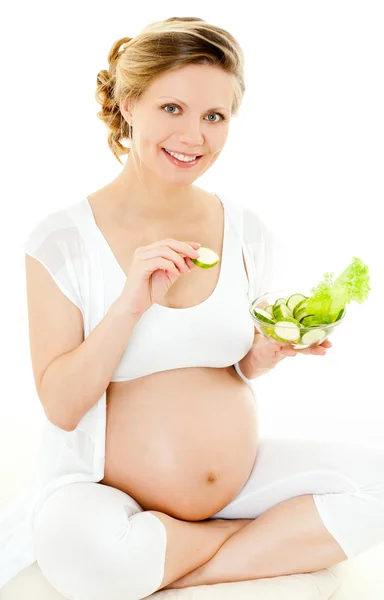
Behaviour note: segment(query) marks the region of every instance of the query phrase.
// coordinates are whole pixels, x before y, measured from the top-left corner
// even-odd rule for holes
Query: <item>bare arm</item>
[[[127,312],[120,301],[120,296],[111,306],[105,316],[85,340],[75,349],[60,356],[49,365],[44,374],[39,387],[39,395],[48,418],[66,431],[74,430],[84,415],[95,405],[107,388],[133,331],[140,317]]]

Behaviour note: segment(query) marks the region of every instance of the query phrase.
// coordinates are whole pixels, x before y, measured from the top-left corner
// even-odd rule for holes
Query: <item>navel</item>
[[[208,483],[214,483],[216,481],[217,477],[214,473],[210,473],[207,475],[207,479]]]

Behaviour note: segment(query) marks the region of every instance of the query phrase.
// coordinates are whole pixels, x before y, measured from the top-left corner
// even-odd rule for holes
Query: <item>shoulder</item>
[[[55,211],[47,214],[36,222],[29,231],[24,247],[26,252],[32,252],[44,244],[51,247],[58,244],[75,245],[81,241],[80,233],[75,221],[71,215],[72,205],[67,208]]]

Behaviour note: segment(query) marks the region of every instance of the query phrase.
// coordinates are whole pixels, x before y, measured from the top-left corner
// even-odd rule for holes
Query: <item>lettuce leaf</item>
[[[323,275],[323,280],[315,287],[310,290],[312,294],[307,301],[306,305],[309,314],[315,314],[322,318],[324,323],[330,323],[336,320],[340,312],[346,305],[352,301],[361,303],[367,299],[370,288],[369,283],[369,279],[368,266],[363,263],[361,259],[354,257],[349,266],[345,269],[337,279],[333,282],[333,272],[328,272]]]

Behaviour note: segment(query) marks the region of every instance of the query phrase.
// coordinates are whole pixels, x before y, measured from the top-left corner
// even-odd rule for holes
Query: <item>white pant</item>
[[[167,539],[165,526],[157,517],[146,511],[131,497],[118,489],[96,483],[85,482],[67,485],[54,492],[44,503],[37,515],[34,528],[37,562],[46,579],[65,597],[75,600],[139,600],[155,592],[163,579]],[[370,448],[346,443],[287,439],[260,439],[257,458],[252,473],[240,493],[222,510],[210,518],[256,518],[271,507],[287,499],[312,493],[323,524],[350,558],[384,541],[384,449]]]

